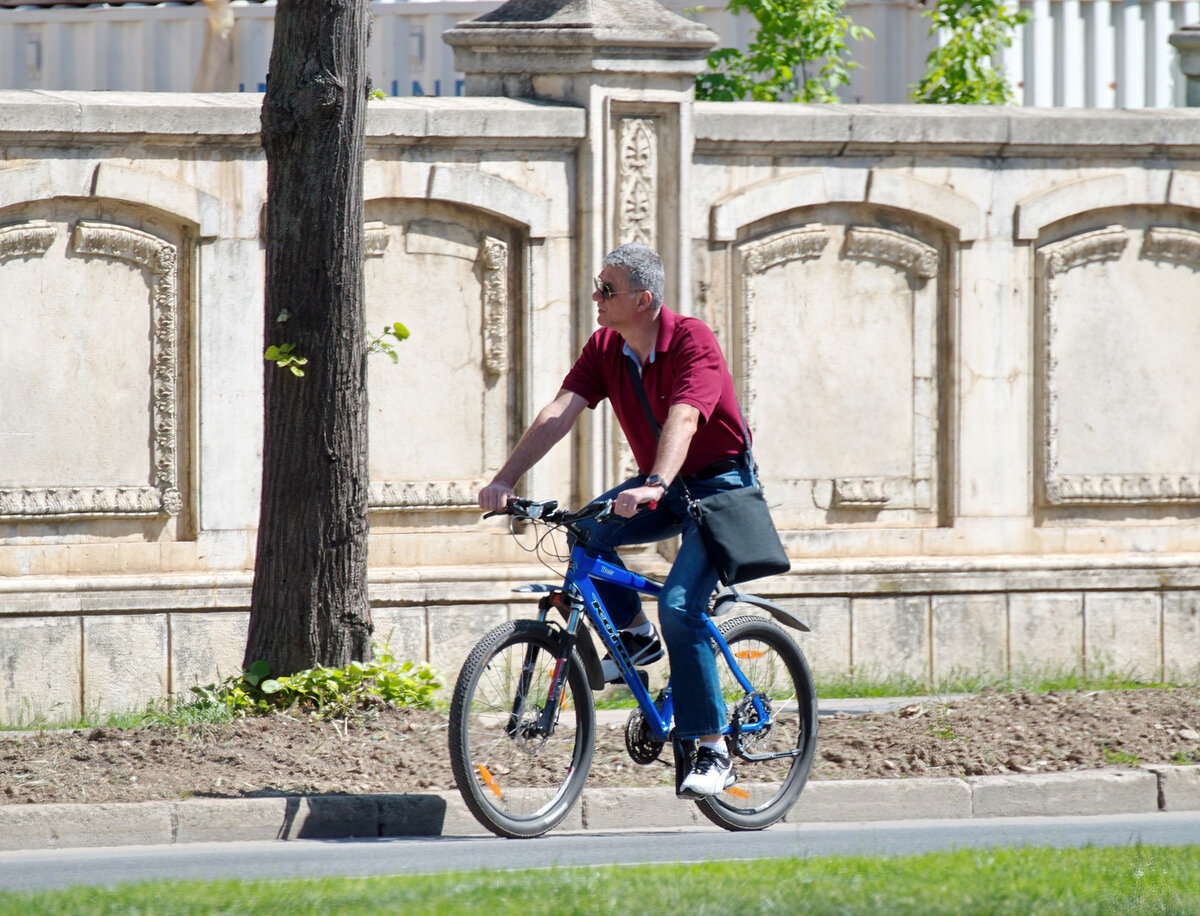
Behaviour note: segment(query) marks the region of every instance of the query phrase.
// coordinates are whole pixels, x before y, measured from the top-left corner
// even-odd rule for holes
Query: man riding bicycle
[[[681,546],[659,597],[659,622],[670,659],[677,737],[699,742],[693,767],[680,786],[681,796],[705,797],[717,794],[736,780],[723,735],[727,722],[714,655],[702,617],[718,579],[681,491],[670,484],[682,476],[693,499],[754,484],[746,456],[748,445],[728,366],[713,333],[701,320],[676,314],[664,306],[665,271],[658,253],[635,242],[618,247],[606,256],[592,296],[600,325],[565,378],[557,397],[540,411],[494,479],[478,495],[479,506],[488,511],[501,509],[513,498],[516,482],[568,433],[583,410],[609,398],[640,472],[597,499],[612,500],[616,519],[594,526],[589,544],[605,561],[623,567],[615,548],[682,535]],[[596,583],[633,663],[643,666],[662,657],[661,642],[634,592]],[[650,424],[635,376],[639,378],[660,433]],[[615,662],[606,658],[603,666],[608,680],[621,678]]]

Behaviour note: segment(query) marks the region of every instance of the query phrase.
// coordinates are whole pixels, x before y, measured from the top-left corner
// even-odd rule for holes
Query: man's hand
[[[642,486],[628,489],[621,492],[614,501],[614,514],[626,518],[630,518],[637,514],[639,507],[644,504],[661,500],[665,493],[665,489],[661,486]]]
[[[504,509],[511,500],[515,498],[515,494],[511,486],[503,482],[493,481],[481,490],[478,497],[479,506],[486,511],[496,511]]]

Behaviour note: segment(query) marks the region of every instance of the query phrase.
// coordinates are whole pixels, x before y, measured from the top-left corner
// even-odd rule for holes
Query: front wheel
[[[581,793],[590,767],[594,745],[594,706],[583,665],[573,650],[567,659],[565,676],[557,706],[548,712],[548,697],[561,646],[559,635],[546,624],[530,620],[514,620],[495,627],[475,647],[460,671],[451,705],[449,723],[449,750],[454,776],[463,799],[478,821],[497,835],[516,838],[539,836],[560,823]]]
[[[801,650],[780,627],[760,617],[744,616],[722,622],[719,628],[744,676],[748,679],[768,718],[764,724],[752,700],[721,656],[716,659],[730,722],[740,721],[743,757],[733,759],[738,781],[718,796],[697,800],[701,812],[711,821],[729,830],[760,830],[782,819],[797,800],[807,780],[815,752],[817,735],[817,700],[810,670]],[[790,755],[757,762],[744,758],[786,753]]]

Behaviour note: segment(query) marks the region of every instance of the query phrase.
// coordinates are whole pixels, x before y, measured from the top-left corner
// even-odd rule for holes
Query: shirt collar
[[[647,363],[652,364],[655,360],[657,352],[667,352],[674,335],[678,316],[664,306],[660,309],[659,317],[660,323],[655,346],[650,353]],[[640,372],[641,364],[637,356],[627,342],[623,342],[623,354],[634,361]]]

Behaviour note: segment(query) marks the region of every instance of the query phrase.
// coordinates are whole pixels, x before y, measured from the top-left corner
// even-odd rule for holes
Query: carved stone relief
[[[1180,375],[1171,369],[1172,358],[1154,349],[1166,346],[1171,353],[1176,335],[1191,336],[1190,325],[1182,326],[1155,310],[1171,307],[1164,294],[1179,292],[1178,277],[1168,276],[1157,292],[1151,274],[1135,273],[1145,263],[1164,262],[1200,268],[1200,233],[1179,228],[1151,227],[1144,231],[1139,261],[1130,242],[1138,231],[1111,225],[1046,246],[1039,252],[1043,344],[1041,356],[1043,433],[1042,452],[1042,487],[1045,504],[1052,506],[1085,505],[1130,505],[1200,501],[1200,459],[1185,445],[1172,457],[1167,443],[1187,434],[1191,424],[1185,420],[1180,431],[1160,430],[1164,443],[1136,445],[1146,439],[1127,427],[1129,417],[1155,410],[1154,405],[1181,405],[1171,381]],[[1118,398],[1095,395],[1109,404],[1101,416],[1084,415],[1094,400],[1091,379],[1123,379]],[[1108,332],[1125,338],[1136,358],[1130,369],[1121,357],[1084,335]],[[1075,270],[1108,262],[1110,267],[1096,287],[1069,288],[1064,285]],[[1170,462],[1176,456],[1183,465],[1177,471],[1137,470],[1135,466],[1149,455]],[[1110,437],[1106,447],[1091,446],[1091,454],[1079,455],[1084,434]],[[1074,465],[1110,465],[1108,471],[1074,472]],[[1069,440],[1074,448],[1072,467],[1065,469],[1063,453]],[[1064,390],[1069,384],[1073,393],[1069,407],[1064,407]],[[1117,446],[1134,450],[1121,457],[1112,455]],[[1176,426],[1175,422],[1160,419],[1158,426]],[[1166,387],[1147,390],[1152,383]],[[1108,425],[1097,432],[1100,421]],[[1177,312],[1175,318],[1190,319]]]
[[[745,380],[744,406],[749,417],[764,410],[781,419],[780,399],[788,400],[787,385],[806,384],[784,365],[760,366],[760,348],[778,363],[778,324],[763,326],[763,316],[770,313],[772,322],[787,321],[788,308],[812,310],[804,320],[835,322],[821,327],[843,337],[842,346],[881,346],[879,363],[888,362],[888,376],[873,376],[870,368],[861,379],[848,375],[842,383],[823,373],[821,377],[853,401],[869,396],[863,384],[884,384],[876,410],[910,390],[912,400],[886,408],[894,439],[902,443],[907,462],[886,473],[858,473],[817,476],[800,468],[821,466],[833,470],[848,466],[833,444],[820,457],[796,458],[785,451],[774,457],[775,466],[800,461],[791,468],[780,466],[765,469],[786,479],[796,495],[789,498],[805,502],[805,486],[815,508],[931,510],[935,504],[937,437],[936,335],[937,286],[926,281],[938,277],[938,250],[900,232],[869,227],[809,224],[740,246],[740,373]],[[898,270],[910,278],[900,286],[885,277],[868,281],[884,285],[859,287],[853,261],[871,261]],[[885,332],[878,321],[886,321],[887,335],[906,327],[911,337],[911,364],[897,365],[895,348],[867,341]],[[847,416],[826,403],[819,410],[833,411],[826,424],[845,424]],[[885,466],[868,455],[857,457],[862,469]],[[845,352],[846,365],[864,362],[862,352]],[[853,318],[839,302],[858,295]],[[780,270],[805,271],[788,284]],[[869,304],[878,301],[892,317],[886,319]],[[897,310],[896,295],[908,304],[908,316]],[[809,353],[796,353],[796,365],[807,364]],[[764,336],[775,334],[773,347],[763,347]],[[908,428],[896,428],[901,416],[910,417]],[[836,248],[829,243],[841,236],[842,244]],[[812,341],[797,340],[796,345],[803,348]],[[835,363],[831,375],[841,377]],[[894,384],[878,380],[894,376]]]
[[[151,343],[150,360],[150,428],[152,483],[148,486],[67,486],[0,489],[0,518],[32,518],[179,515],[184,505],[179,487],[177,426],[179,361],[178,344],[177,247],[149,233],[114,224],[80,220],[71,234],[71,247],[76,255],[125,261],[150,274]],[[14,229],[0,230],[0,249],[9,257],[40,256],[50,249],[57,232],[47,224],[28,224]]]
[[[33,221],[0,228],[0,262],[14,258],[39,257],[45,254],[57,236],[57,229],[49,224],[41,221]]]
[[[509,343],[508,246],[499,239],[485,236],[482,240],[479,251],[479,261],[483,275],[484,345],[484,363],[486,375],[493,380],[508,371],[509,365],[508,355]]]
[[[1146,230],[1143,246],[1143,254],[1146,258],[1175,262],[1200,269],[1200,232],[1177,228],[1153,227]]]
[[[873,227],[852,227],[847,230],[845,249],[848,257],[866,259],[891,264],[910,273],[917,278],[924,280],[936,277],[938,268],[938,257],[935,249],[916,240],[897,232]]]
[[[626,117],[618,120],[618,152],[617,237],[620,244],[638,242],[653,248],[657,248],[657,191],[658,145],[655,120],[648,118]]]
[[[617,244],[637,242],[657,249],[658,199],[658,138],[656,121],[652,118],[624,117],[617,120]],[[617,425],[613,424],[613,452],[617,480],[624,480],[636,474],[638,470],[633,454]]]

